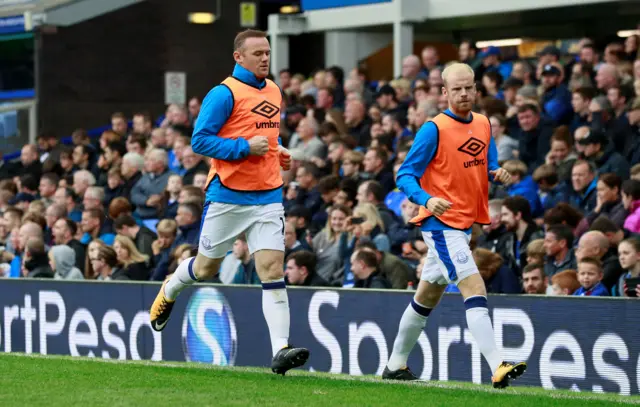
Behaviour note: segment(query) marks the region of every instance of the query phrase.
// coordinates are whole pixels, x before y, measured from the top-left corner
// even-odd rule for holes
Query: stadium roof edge
[[[500,0],[489,2],[482,2],[475,0],[394,0],[390,2],[307,11],[297,15],[290,15],[274,14],[269,16],[269,32],[276,33],[280,35],[296,35],[307,32],[316,32],[354,29],[398,23],[419,23],[431,19],[441,19],[532,10],[541,9],[602,3],[613,3],[619,0]]]

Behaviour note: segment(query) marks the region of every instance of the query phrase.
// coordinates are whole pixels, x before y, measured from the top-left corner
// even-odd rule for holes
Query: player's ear
[[[241,53],[238,51],[234,51],[233,54],[234,59],[236,63],[240,63],[241,61]]]

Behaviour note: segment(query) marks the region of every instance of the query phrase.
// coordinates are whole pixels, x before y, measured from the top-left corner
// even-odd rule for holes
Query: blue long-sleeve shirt
[[[241,137],[235,139],[223,138],[218,136],[221,129],[232,114],[234,103],[234,98],[229,88],[223,85],[218,85],[211,90],[203,100],[201,111],[196,121],[192,139],[192,148],[195,153],[220,160],[233,161],[243,159],[249,155],[250,149],[248,141]],[[207,202],[216,202],[240,205],[263,205],[282,202],[282,188],[268,191],[256,191],[246,192],[230,190],[221,184],[219,178],[215,177],[207,188],[206,197]],[[252,73],[239,65],[235,65],[232,76],[249,85],[262,90],[266,85],[266,81],[258,78]]]
[[[419,181],[427,169],[428,165],[434,158],[437,152],[438,142],[438,129],[434,122],[427,122],[420,129],[416,135],[412,146],[398,172],[396,182],[399,189],[404,192],[410,201],[421,206],[426,206],[427,202],[432,196],[420,187]],[[421,228],[422,231],[450,230],[454,229],[443,223],[434,216],[431,216],[424,221]],[[491,136],[488,154],[488,170],[492,171],[499,168],[498,161],[498,152],[493,138]],[[469,124],[473,119],[473,114],[468,121],[455,116],[451,111],[447,109],[444,114]],[[470,234],[471,227],[465,231]],[[488,179],[492,178],[488,173]]]

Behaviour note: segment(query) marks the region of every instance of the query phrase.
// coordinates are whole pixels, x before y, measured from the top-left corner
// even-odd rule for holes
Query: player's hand
[[[289,151],[285,148],[279,144],[278,148],[280,165],[283,170],[287,171],[290,169],[291,165],[291,155]]]
[[[495,181],[502,183],[503,185],[507,185],[511,183],[511,177],[509,173],[505,170],[502,168],[498,168],[497,170],[489,171],[489,173],[493,176]]]
[[[436,216],[440,216],[452,207],[452,203],[442,198],[432,197],[427,202],[426,206],[428,210]]]
[[[260,156],[264,156],[268,152],[269,148],[268,138],[264,136],[255,136],[248,140],[250,148],[250,155]]]

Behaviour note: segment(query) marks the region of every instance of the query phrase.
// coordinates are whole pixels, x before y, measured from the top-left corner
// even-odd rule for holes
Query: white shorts
[[[440,285],[446,285],[450,283],[458,284],[462,280],[471,275],[479,272],[474,260],[469,246],[470,236],[462,231],[454,230],[423,232],[423,238],[428,248],[428,253],[421,276],[421,280]]]
[[[284,232],[285,218],[283,205],[279,203],[264,205],[240,205],[221,203],[208,203],[203,214],[198,252],[211,259],[224,258],[226,253],[231,250],[236,239],[240,235],[245,233],[250,254],[263,249],[284,251]]]

